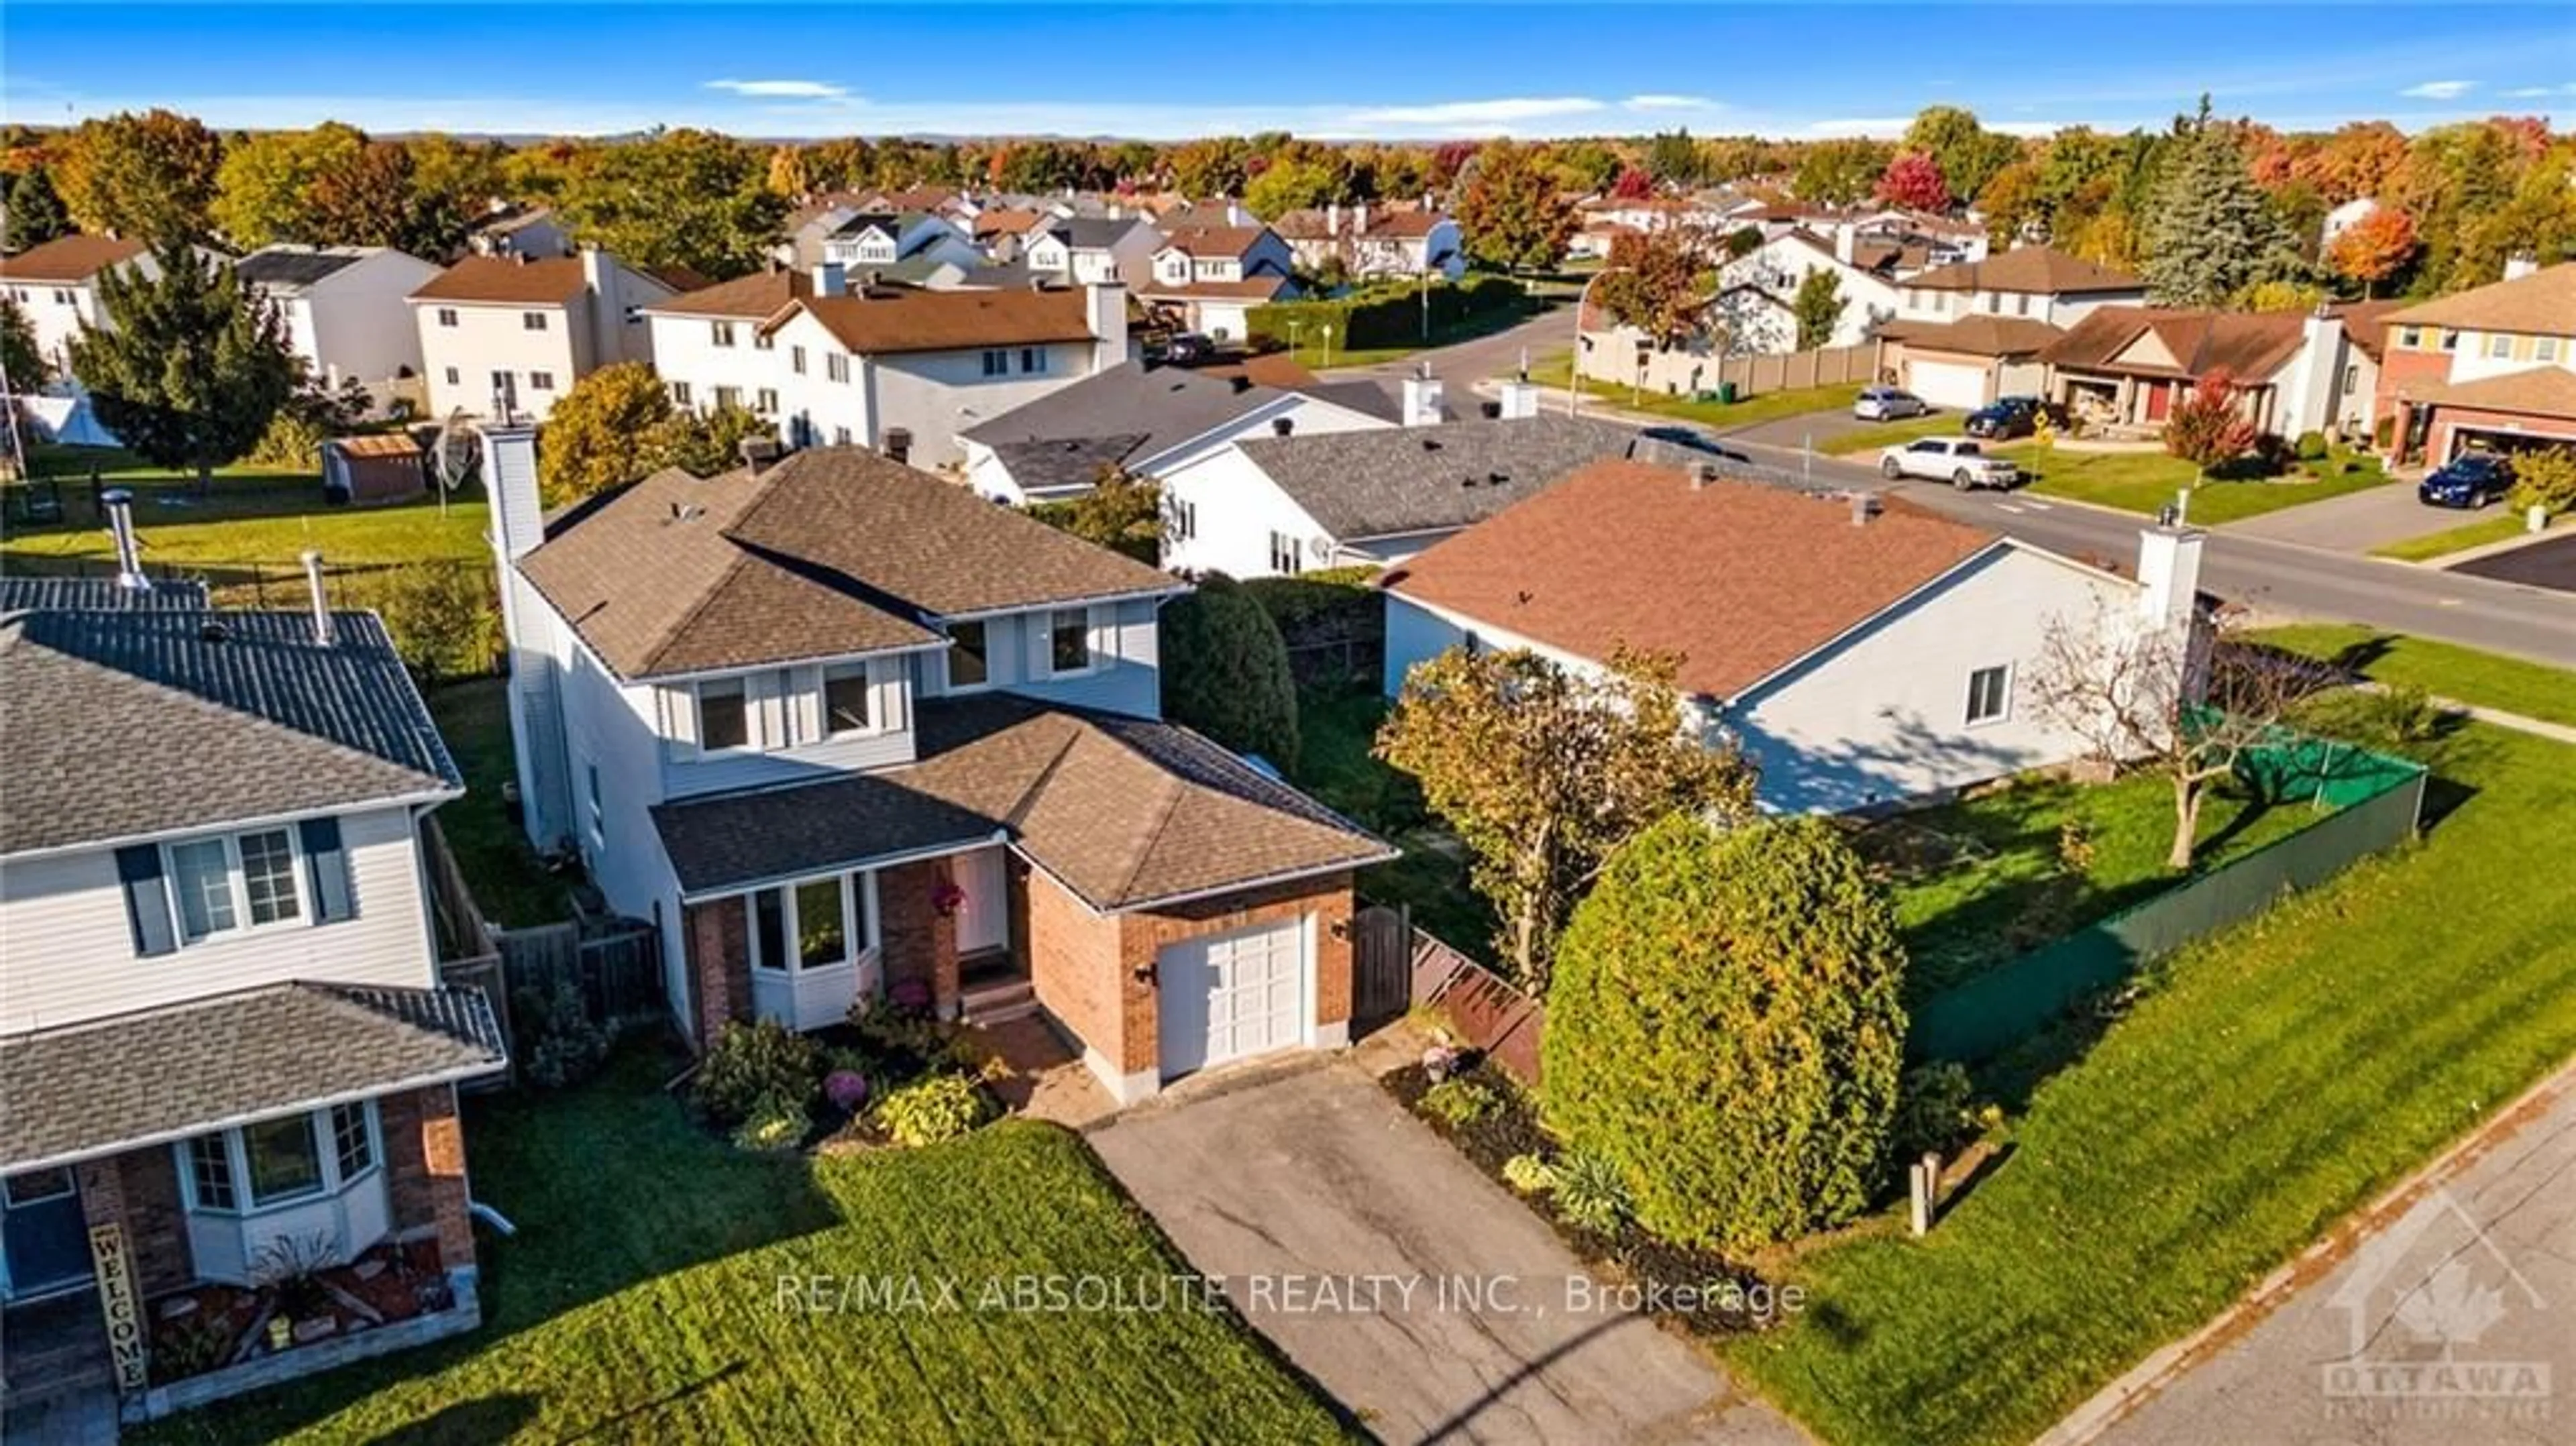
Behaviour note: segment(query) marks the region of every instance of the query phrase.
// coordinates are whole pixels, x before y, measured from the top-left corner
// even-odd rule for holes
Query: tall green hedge
[[[1334,349],[1390,347],[1419,343],[1423,335],[1424,291],[1418,282],[1398,281],[1371,284],[1341,297],[1271,303],[1250,309],[1246,325],[1253,344],[1287,346],[1293,341],[1304,347],[1318,344],[1324,324],[1331,324]],[[1430,322],[1434,329],[1499,311],[1523,309],[1527,295],[1520,281],[1478,272],[1457,283],[1434,283],[1429,289]]]
[[[1807,817],[1726,830],[1677,814],[1623,845],[1572,919],[1555,958],[1543,1042],[1544,1114],[1572,1147],[1608,1157],[1629,1184],[1639,1224],[1668,1241],[1746,1249],[1851,1219],[1867,1207],[1881,1175],[1901,1073],[1907,1021],[1899,999],[1905,961],[1888,907],[1833,824]]]
[[[1166,605],[1159,621],[1165,715],[1238,752],[1259,754],[1283,770],[1294,769],[1300,751],[1298,703],[1285,642],[1269,613],[1229,576],[1212,572],[1200,580],[1194,593]]]

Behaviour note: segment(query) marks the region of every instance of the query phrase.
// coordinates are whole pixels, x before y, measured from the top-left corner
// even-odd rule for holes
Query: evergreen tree
[[[15,254],[69,233],[72,229],[70,217],[45,168],[32,167],[18,175],[7,191],[5,227],[0,227],[0,253]]]
[[[89,392],[100,421],[133,451],[159,467],[195,470],[200,493],[211,490],[213,470],[249,454],[294,390],[298,370],[271,309],[253,303],[231,267],[211,260],[189,245],[170,242],[152,252],[156,276],[140,266],[108,268],[99,277],[100,300],[109,326],[85,331],[70,342],[72,372]]]
[[[2168,163],[2148,213],[2142,270],[2152,300],[2161,306],[2218,307],[2260,282],[2292,276],[2300,270],[2294,240],[2253,181],[2235,137],[2227,127],[2211,124],[2205,98],[2200,115]]]
[[[1838,277],[1834,271],[1820,266],[1807,274],[1795,294],[1792,305],[1797,327],[1796,343],[1799,350],[1811,350],[1828,346],[1847,304],[1840,293]]]

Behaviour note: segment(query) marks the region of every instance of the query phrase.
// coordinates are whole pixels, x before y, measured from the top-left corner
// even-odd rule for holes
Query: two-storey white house
[[[1115,280],[1134,289],[1148,283],[1155,253],[1163,245],[1161,234],[1143,216],[1046,216],[1021,233],[1015,257],[1030,270],[1081,285]]]
[[[105,320],[97,284],[99,274],[114,267],[133,266],[148,276],[158,274],[158,266],[142,243],[114,237],[74,234],[35,246],[14,256],[0,257],[0,288],[32,326],[39,353],[52,377],[69,376],[69,341],[85,330],[102,326]],[[44,378],[11,378],[14,387],[31,392]]]
[[[208,612],[194,593],[167,600],[136,573],[129,544],[125,577],[26,596],[0,591],[0,729],[11,741],[8,807],[0,812],[0,1296],[10,1312],[9,1392],[23,1399],[104,1376],[140,1400],[160,1297],[204,1283],[251,1284],[292,1254],[324,1266],[430,1243],[458,1330],[475,1321],[475,1259],[456,1085],[503,1071],[506,1048],[483,993],[440,986],[422,832],[427,814],[463,792],[460,776],[381,622],[372,613]],[[20,1351],[58,1300],[91,1329],[83,1348]]]
[[[431,415],[496,415],[499,409],[542,419],[578,379],[601,366],[652,359],[643,309],[674,294],[677,287],[621,264],[605,253],[591,248],[573,256],[539,259],[524,253],[467,256],[407,296],[419,344]]]
[[[235,263],[236,275],[277,315],[286,344],[313,377],[335,387],[347,379],[363,384],[379,409],[392,401],[398,386],[417,379],[422,362],[420,335],[406,299],[441,273],[439,266],[389,247],[312,247],[280,244],[255,250]]]
[[[733,401],[773,419],[788,446],[859,445],[920,465],[943,468],[961,462],[957,433],[1122,361],[1128,356],[1125,291],[1114,282],[1075,289],[920,290],[852,286],[837,265],[827,263],[810,276],[766,272],[646,307],[658,367],[678,402],[700,408]]]
[[[706,479],[668,470],[547,525],[537,515],[533,435],[521,428],[485,430],[512,659],[512,722],[530,836],[577,846],[613,908],[662,921],[669,991],[679,1026],[702,1045],[729,1020],[757,1017],[822,1028],[884,989],[950,1011],[1040,1007],[1081,1044],[1089,1066],[1120,1099],[1150,1094],[1172,1076],[1251,1054],[1341,1043],[1349,1021],[1351,870],[1392,855],[1387,846],[1194,733],[1161,722],[1157,610],[1187,584],[865,449],[824,446]]]
[[[854,276],[873,266],[889,266],[902,261],[945,262],[968,268],[983,264],[988,258],[956,224],[940,214],[916,211],[898,214],[880,213],[854,213],[844,218],[820,239],[821,263],[842,265]]]
[[[1249,336],[1248,313],[1254,307],[1294,293],[1291,273],[1295,258],[1286,241],[1265,225],[1186,226],[1165,231],[1162,245],[1151,255],[1150,280],[1138,291],[1141,300],[1173,317],[1178,326],[1222,341],[1239,341]]]
[[[2039,395],[2046,389],[2045,350],[2103,306],[2143,306],[2146,286],[2137,276],[2077,258],[2048,246],[2035,244],[1917,272],[1900,281],[1896,319],[1878,332],[1888,342],[1881,364],[1901,385],[1936,406],[1973,410],[2006,395]]]
[[[1372,206],[1364,201],[1346,208],[1337,202],[1324,207],[1294,210],[1278,218],[1272,229],[1289,244],[1297,263],[1312,270],[1336,261],[1353,278],[1440,276],[1454,282],[1464,275],[1466,264],[1462,235],[1456,221],[1429,204],[1427,197],[1420,207]]]

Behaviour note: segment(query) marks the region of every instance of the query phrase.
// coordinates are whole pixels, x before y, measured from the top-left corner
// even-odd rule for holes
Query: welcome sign
[[[89,1239],[116,1383],[120,1394],[139,1392],[147,1384],[147,1354],[129,1254],[126,1249],[121,1225],[110,1223],[92,1227]]]

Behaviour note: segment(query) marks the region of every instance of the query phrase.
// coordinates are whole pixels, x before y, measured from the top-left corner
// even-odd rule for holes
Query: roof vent
[[[1281,416],[1273,419],[1271,424],[1274,435],[1283,438],[1292,435],[1296,420],[1291,416]]]
[[[703,515],[705,509],[695,504],[675,501],[670,504],[669,519],[672,523],[684,523]]]
[[[1717,478],[1716,468],[1712,463],[1705,461],[1693,461],[1689,467],[1690,484],[1693,491],[1702,490]]]
[[[1436,452],[1441,450],[1441,443],[1437,438],[1426,436],[1421,439],[1422,449],[1427,452]]]
[[[1254,384],[1251,377],[1239,374],[1228,378],[1232,393],[1239,395],[1248,392]]]
[[[1500,472],[1488,472],[1486,479],[1486,485],[1497,487],[1507,485],[1511,479],[1508,475]]]
[[[201,621],[198,632],[200,640],[209,643],[222,643],[230,637],[230,625],[219,616],[210,615]]]
[[[1850,519],[1853,526],[1866,526],[1877,510],[1877,498],[1868,492],[1856,491],[1850,496]]]

